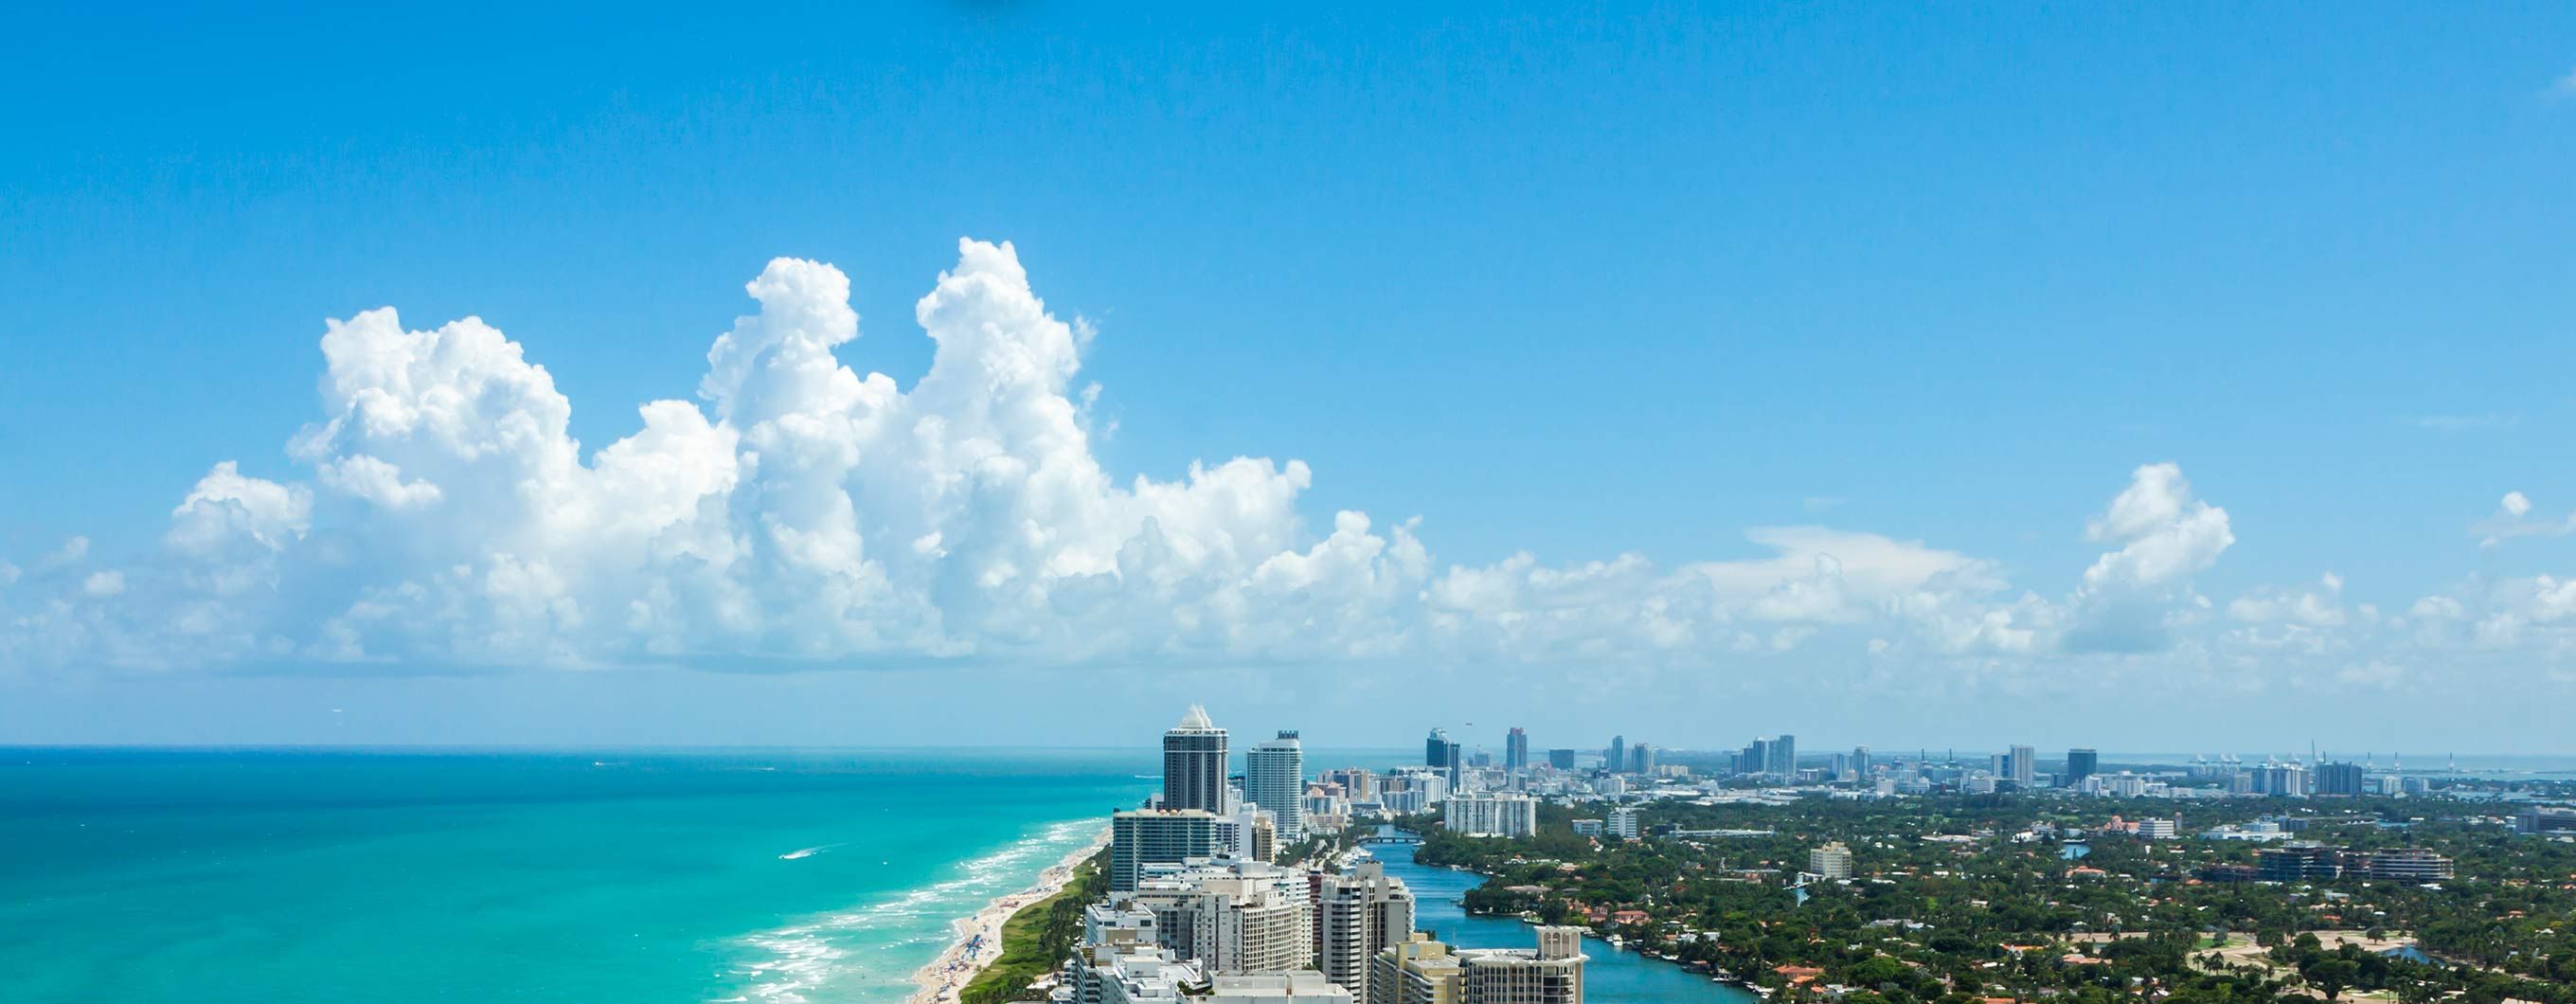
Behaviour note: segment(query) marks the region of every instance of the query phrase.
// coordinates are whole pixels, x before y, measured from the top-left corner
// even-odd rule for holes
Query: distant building
[[[2251,772],[2256,780],[2252,790],[2260,794],[2284,797],[2305,797],[2308,792],[2308,777],[2306,769],[2300,763],[2266,765]]]
[[[2533,806],[2525,809],[2517,820],[2517,831],[2528,834],[2576,833],[2576,808]]]
[[[1297,731],[1286,730],[1248,751],[1245,756],[1245,792],[1249,801],[1272,814],[1278,835],[1293,842],[1303,838],[1305,781],[1303,771],[1302,748]]]
[[[2087,748],[2077,748],[2068,750],[2066,761],[2067,786],[2077,786],[2086,778],[2098,772],[2098,751]]]
[[[1629,772],[1642,775],[1652,775],[1656,772],[1657,750],[1652,744],[1641,742],[1632,747],[1630,753]]]
[[[2447,880],[2453,877],[2453,863],[2450,858],[2422,847],[2365,852],[2345,855],[2346,870],[2366,878],[2410,882],[2425,882]]]
[[[2178,818],[2142,818],[2136,824],[2136,835],[2142,839],[2153,840],[2173,840],[2179,835],[2180,827]]]
[[[2004,775],[2024,790],[2034,786],[2036,780],[2035,759],[2035,748],[2024,745],[2018,745],[2010,747],[2008,768]]]
[[[1627,763],[1626,745],[1624,736],[1614,736],[1604,754],[1604,769],[1615,773],[1624,770]]]
[[[1639,821],[1640,811],[1637,807],[1619,807],[1611,810],[1607,820],[1607,829],[1610,834],[1628,840],[1634,840],[1639,837],[1640,827]]]
[[[1478,793],[1451,797],[1443,803],[1445,828],[1455,833],[1505,837],[1525,837],[1534,834],[1537,828],[1536,799],[1524,794],[1510,793]]]
[[[1554,748],[1547,751],[1548,765],[1555,770],[1568,771],[1575,769],[1577,758],[1577,751],[1572,749]]]
[[[1510,728],[1507,735],[1504,767],[1506,771],[1518,773],[1529,768],[1529,753],[1528,738],[1523,727],[1515,726]]]
[[[2364,794],[2364,768],[2357,764],[2345,762],[2321,764],[2315,773],[2314,792],[2319,795],[2357,796]]]
[[[1165,733],[1163,741],[1163,796],[1160,808],[1171,810],[1201,810],[1220,814],[1229,810],[1226,803],[1228,766],[1227,732],[1213,725],[1203,707],[1192,705],[1180,723]]]
[[[1597,837],[1605,834],[1605,827],[1604,820],[1597,818],[1575,818],[1570,821],[1572,832],[1579,836],[1592,836]]]
[[[2257,851],[2257,872],[2261,880],[2276,882],[2325,881],[2340,878],[2342,873],[2340,852],[2333,848],[2310,842],[2296,842],[2277,847],[2266,847]]]
[[[1808,871],[1829,880],[1849,879],[1853,873],[1854,858],[1847,846],[1841,842],[1835,841],[1809,851]]]

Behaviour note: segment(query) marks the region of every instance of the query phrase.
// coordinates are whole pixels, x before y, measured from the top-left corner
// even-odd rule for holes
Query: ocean
[[[1027,884],[1152,789],[1156,765],[1147,751],[975,750],[580,752],[184,751],[0,749],[0,999],[14,1003],[543,1001],[556,1002],[898,1002],[912,991],[907,977],[949,943],[951,921]]]

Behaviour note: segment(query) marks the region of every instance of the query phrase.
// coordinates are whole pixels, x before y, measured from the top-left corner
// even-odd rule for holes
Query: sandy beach
[[[1000,956],[1002,931],[1007,920],[1022,907],[1056,894],[1068,884],[1076,867],[1099,852],[1110,841],[1110,833],[1105,827],[1093,840],[1042,871],[1036,883],[1026,889],[997,897],[971,916],[954,921],[957,940],[930,963],[915,972],[913,981],[919,989],[908,1000],[908,1004],[945,1004],[953,1001],[975,976]]]

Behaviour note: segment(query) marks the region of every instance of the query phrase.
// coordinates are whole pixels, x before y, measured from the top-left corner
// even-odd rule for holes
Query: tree
[[[2348,959],[2330,956],[2314,959],[2301,968],[2300,974],[2308,983],[2323,993],[2328,1001],[2336,1001],[2343,990],[2353,985],[2359,975],[2359,965]]]

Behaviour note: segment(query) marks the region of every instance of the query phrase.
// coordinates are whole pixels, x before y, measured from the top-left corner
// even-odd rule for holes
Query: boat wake
[[[804,848],[778,855],[780,860],[797,860],[813,856],[845,845],[845,843],[836,843]]]
[[[898,1004],[912,993],[911,973],[934,959],[957,936],[952,923],[983,908],[992,898],[1030,886],[1043,870],[1097,835],[1098,820],[1086,819],[1049,824],[1032,835],[951,867],[950,877],[923,887],[892,893],[866,904],[738,938],[726,947],[739,958],[729,968],[727,994],[719,999],[772,1004],[835,1004],[846,1002]],[[836,844],[780,855],[789,860],[841,846]]]

